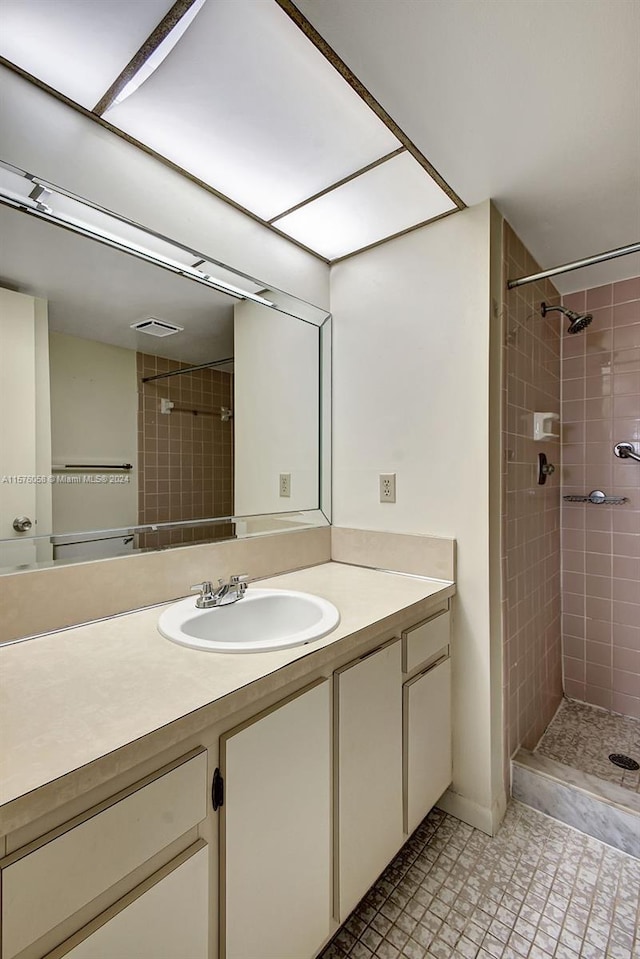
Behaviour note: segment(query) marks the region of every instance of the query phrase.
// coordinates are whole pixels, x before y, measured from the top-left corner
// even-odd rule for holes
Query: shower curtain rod
[[[234,361],[234,356],[219,360],[192,366],[170,372],[162,373],[142,378],[142,382],[144,383],[163,378],[186,374],[204,369],[227,364]]]
[[[630,245],[612,250],[580,260],[569,263],[535,274],[507,281],[507,287],[509,290],[529,283],[545,279],[563,273],[589,266],[623,256],[640,252],[640,242],[630,244]]]

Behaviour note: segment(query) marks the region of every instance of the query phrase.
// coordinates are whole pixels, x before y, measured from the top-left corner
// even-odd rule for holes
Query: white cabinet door
[[[324,680],[221,738],[221,766],[224,783],[224,804],[221,810],[221,959],[311,959],[330,934],[331,907],[331,681]]]
[[[367,890],[388,864],[403,843],[402,774],[402,721],[401,644],[399,639],[335,673],[336,747],[336,805],[338,906],[339,920],[344,920]]]
[[[405,759],[404,765],[405,821],[405,830],[411,834],[451,783],[452,779],[451,716],[451,664],[449,658],[404,684]]]
[[[208,860],[207,847],[203,844],[197,851],[71,950],[67,952],[56,950],[51,958],[64,955],[65,959],[208,959]]]

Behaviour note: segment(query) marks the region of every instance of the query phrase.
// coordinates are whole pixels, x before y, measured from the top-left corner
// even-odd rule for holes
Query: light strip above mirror
[[[118,215],[78,198],[41,178],[27,173],[11,164],[0,160],[0,203],[21,210],[30,215],[52,223],[159,266],[240,300],[247,300],[272,308],[277,308],[273,302],[263,297],[237,286],[233,285],[133,240],[136,232],[146,244],[156,240],[159,246],[167,245],[170,241]],[[105,229],[97,223],[89,223],[83,218],[75,215],[75,204],[86,218],[86,210],[94,210],[98,220],[109,219],[115,226],[120,225],[123,236]],[[171,241],[171,248],[185,252],[191,262],[196,252]],[[52,204],[57,204],[61,209],[55,210]]]

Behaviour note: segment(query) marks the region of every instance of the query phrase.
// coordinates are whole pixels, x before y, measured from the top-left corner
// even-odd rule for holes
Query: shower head
[[[591,314],[580,314],[561,306],[548,306],[543,302],[541,305],[541,313],[544,318],[548,312],[554,311],[558,311],[564,314],[570,321],[567,331],[568,334],[575,334],[581,332],[589,326],[593,318]]]
[[[591,314],[578,314],[573,311],[568,310],[566,314],[571,321],[566,333],[573,334],[581,332],[589,326],[593,318]]]

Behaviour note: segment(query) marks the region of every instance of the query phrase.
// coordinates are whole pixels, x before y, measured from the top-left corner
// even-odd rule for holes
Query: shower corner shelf
[[[599,490],[595,490],[587,495],[564,495],[563,500],[567,502],[578,503],[590,503],[596,505],[621,505],[628,502],[628,498],[624,496],[608,496],[603,492]]]

